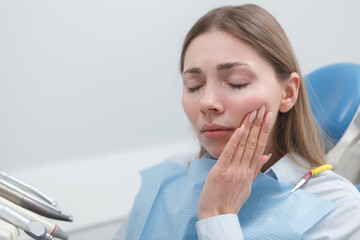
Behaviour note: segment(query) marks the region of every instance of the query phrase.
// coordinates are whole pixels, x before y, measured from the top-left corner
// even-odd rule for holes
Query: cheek
[[[263,94],[258,94],[258,92],[256,91],[251,91],[244,93],[239,96],[235,96],[231,98],[229,98],[229,101],[227,105],[228,109],[232,112],[237,112],[242,115],[245,116],[246,114],[251,112],[259,108],[263,105],[265,104],[266,108],[268,106],[266,96],[265,98]]]
[[[189,97],[183,94],[182,99],[182,104],[184,111],[188,118],[191,123],[194,124],[196,120],[197,116],[197,114],[199,114],[196,106],[198,105],[194,104],[194,101],[189,99]]]
[[[239,125],[243,120],[247,114],[259,108],[263,104],[264,104],[259,98],[251,97],[244,99],[241,101],[235,101],[231,104],[228,105],[228,111],[232,113],[233,116],[231,116],[239,122]]]
[[[275,100],[265,94],[250,94],[247,96],[242,97],[242,98],[239,102],[239,99],[233,99],[229,102],[228,106],[228,110],[233,113],[232,115],[240,121],[242,121],[246,115],[252,112],[252,111],[257,110],[263,105],[265,105],[266,111],[267,112],[271,111],[275,114],[277,112],[278,104],[275,104]]]

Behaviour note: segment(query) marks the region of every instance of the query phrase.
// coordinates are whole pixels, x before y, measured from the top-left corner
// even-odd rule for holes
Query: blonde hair
[[[294,106],[288,112],[284,113],[279,112],[274,128],[274,132],[273,139],[276,150],[280,156],[289,153],[293,160],[295,160],[293,153],[297,153],[301,155],[313,166],[321,165],[325,163],[324,144],[320,137],[323,133],[319,129],[315,123],[313,115],[310,106],[303,78],[294,52],[284,30],[275,18],[268,12],[264,9],[256,5],[249,4],[238,6],[228,6],[215,9],[206,14],[197,21],[190,30],[185,38],[181,54],[180,65],[181,73],[184,69],[184,60],[187,49],[192,40],[203,33],[215,30],[224,31],[228,32],[244,40],[253,46],[261,56],[263,56],[272,66],[278,80],[283,81],[289,78],[291,73],[296,72],[300,78],[300,82],[298,98]],[[201,146],[200,156],[207,152]]]

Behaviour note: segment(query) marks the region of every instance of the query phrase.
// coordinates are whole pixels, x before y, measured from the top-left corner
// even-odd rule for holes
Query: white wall
[[[56,162],[73,160],[116,153],[126,150],[189,138],[191,132],[180,105],[181,79],[178,69],[178,62],[182,41],[187,31],[197,18],[210,9],[219,5],[241,3],[246,1],[222,1],[216,0],[188,1],[168,1],[164,0],[144,1],[96,1],[92,0],[64,1],[10,1],[0,0],[0,157],[4,168],[9,170]],[[326,64],[342,61],[360,62],[360,14],[360,2],[355,0],[335,0],[301,1],[278,0],[274,1],[247,1],[261,4],[276,16],[287,32],[294,46],[304,73]]]
[[[226,4],[257,3],[273,13],[287,32],[305,74],[323,65],[343,61],[360,63],[360,1],[354,0],[293,0],[255,1],[185,0],[177,1],[155,0],[151,1],[79,0],[52,1],[28,0],[9,1],[0,0],[0,149],[1,169],[13,173],[56,197],[78,221],[72,225],[80,229],[98,223],[96,217],[99,213],[88,216],[87,206],[81,204],[82,194],[75,192],[95,177],[91,174],[100,167],[96,188],[84,188],[83,193],[94,189],[107,197],[115,198],[103,210],[102,222],[114,219],[113,212],[120,220],[128,210],[136,190],[129,193],[124,190],[125,183],[118,183],[110,189],[104,188],[103,184],[123,181],[122,173],[127,172],[133,174],[139,169],[161,160],[155,158],[161,155],[154,154],[144,163],[124,156],[130,152],[138,153],[153,146],[161,152],[160,146],[166,144],[175,145],[192,139],[192,133],[181,107],[181,77],[178,70],[179,57],[182,41],[193,22],[210,9]],[[54,190],[49,184],[49,177],[55,180],[59,187]],[[140,184],[125,182],[128,188],[137,188]],[[68,175],[55,169],[70,169]],[[94,196],[93,203],[106,200]],[[123,209],[111,210],[118,205],[124,205]],[[50,170],[52,174],[43,174]],[[115,193],[108,193],[115,188]]]

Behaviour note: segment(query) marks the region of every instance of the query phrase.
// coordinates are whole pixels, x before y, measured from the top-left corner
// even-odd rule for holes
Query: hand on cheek
[[[202,191],[199,202],[198,215],[199,220],[222,214],[237,214],[250,195],[252,184],[259,172],[262,166],[267,162],[271,155],[263,155],[268,137],[271,129],[272,117],[272,112],[265,113],[265,108],[263,105],[261,108],[250,113],[246,116],[240,128],[236,130],[225,147],[217,162],[210,171]]]

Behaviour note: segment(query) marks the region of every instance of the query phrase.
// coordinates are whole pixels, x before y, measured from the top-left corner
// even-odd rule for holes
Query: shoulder
[[[359,207],[360,209],[360,194],[356,187],[349,181],[343,177],[332,171],[328,170],[313,176],[302,186],[301,190],[314,194],[322,198],[335,203],[338,206],[347,202],[358,202]],[[295,185],[303,176],[309,172],[309,168],[305,168],[310,164],[301,155],[297,154],[293,154],[295,158],[296,162],[288,155],[286,155],[282,158],[271,168],[279,181],[286,183],[290,185]],[[298,162],[299,164],[295,163]]]
[[[335,208],[330,214],[305,234],[304,239],[349,239],[354,240],[360,239],[360,221],[357,220],[360,219],[360,194],[356,187],[353,184],[343,177],[331,171],[325,171],[312,177],[304,186],[303,190],[314,194],[322,198],[335,203]]]
[[[308,182],[304,186],[303,190],[312,193],[337,204],[337,205],[345,203],[349,201],[357,201],[359,205],[360,210],[360,193],[356,187],[350,182],[348,180],[332,171],[325,171],[321,173],[310,178]]]
[[[311,177],[303,186],[301,189],[308,192],[335,203],[336,205],[349,201],[360,201],[360,193],[356,187],[349,181],[345,178],[341,176],[333,171],[327,170]],[[279,179],[291,185],[295,185],[305,174],[309,172],[309,168],[302,167],[299,165],[305,166],[309,165],[308,161],[298,154],[294,154],[295,159],[300,165],[296,163],[288,156],[283,157],[276,166],[274,166],[275,173],[277,174]]]
[[[343,239],[355,240],[360,239],[360,220],[360,194],[357,188],[349,181],[347,179],[332,171],[328,170],[311,177],[304,185],[302,189],[303,190],[318,196],[334,203],[335,207],[331,213],[307,232],[303,237],[303,239]]]

